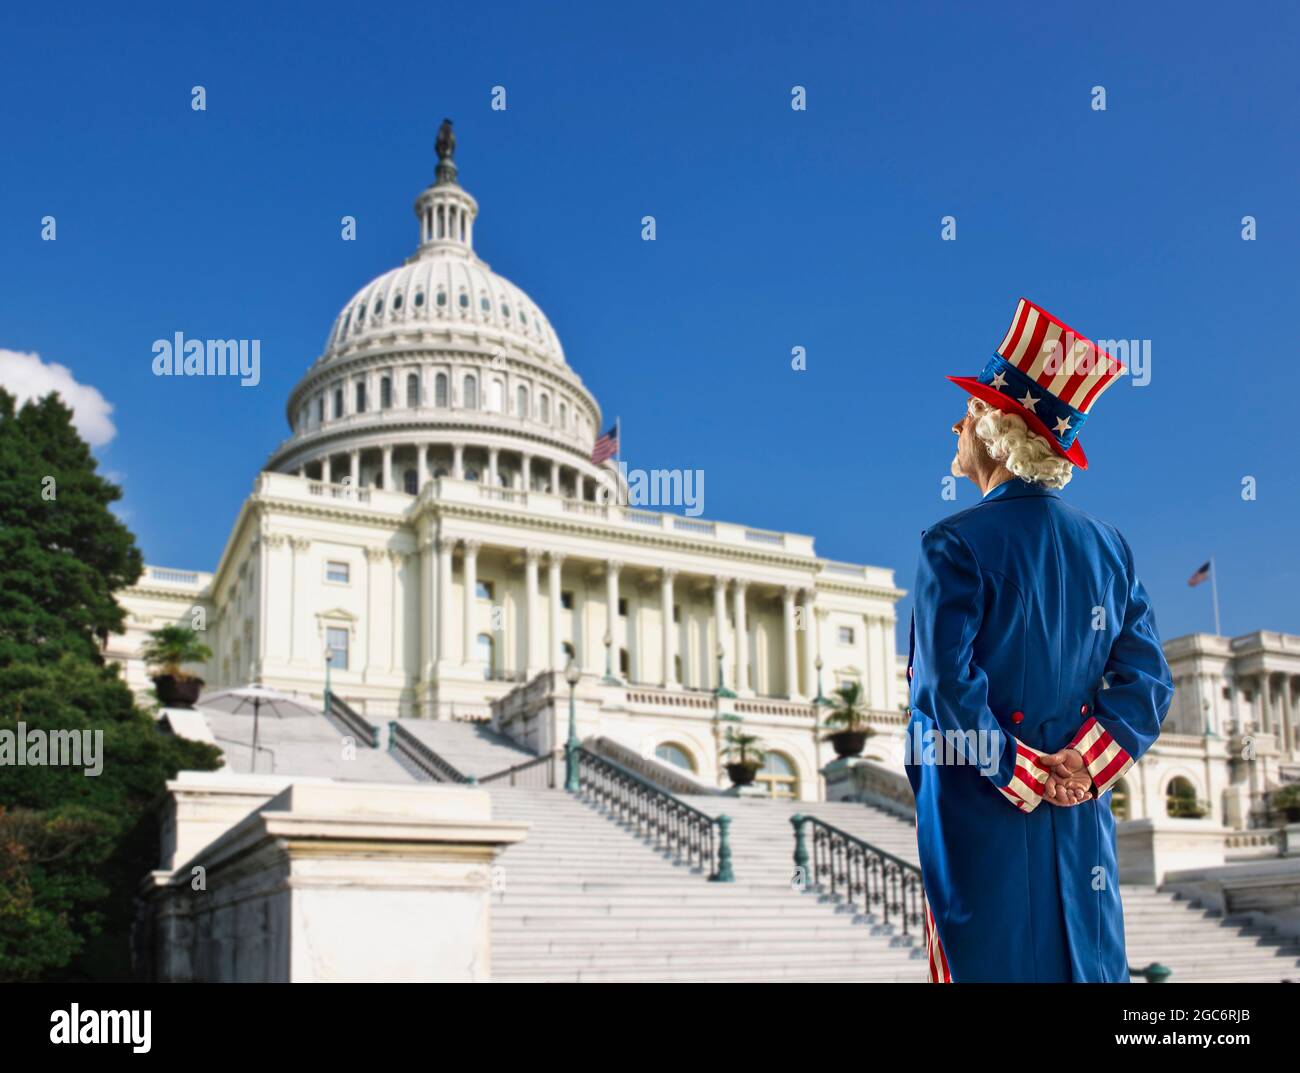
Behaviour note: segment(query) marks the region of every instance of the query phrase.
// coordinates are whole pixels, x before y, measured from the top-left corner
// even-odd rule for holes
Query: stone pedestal
[[[1221,866],[1225,863],[1225,840],[1230,831],[1211,820],[1173,819],[1162,817],[1118,822],[1116,832],[1120,882],[1159,886],[1167,872]]]
[[[1288,823],[1281,831],[1281,849],[1283,857],[1300,857],[1300,823]]]
[[[278,790],[266,777],[224,776],[224,785],[183,776],[172,785],[173,837],[164,863],[181,863],[153,873],[144,884],[136,937],[141,976],[163,982],[256,982],[487,981],[490,972],[488,922],[493,859],[502,848],[524,838],[528,824],[492,822],[488,792],[456,786],[398,786],[295,779]],[[263,799],[191,853],[191,847],[260,795]]]

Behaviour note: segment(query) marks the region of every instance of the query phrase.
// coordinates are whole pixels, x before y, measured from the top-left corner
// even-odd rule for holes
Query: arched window
[[[696,771],[696,766],[690,753],[683,747],[675,743],[667,742],[656,747],[655,754],[657,758],[684,770],[692,772]]]
[[[414,303],[417,308],[422,307],[424,303],[424,293],[421,291],[417,291],[414,298]]]
[[[559,424],[562,429],[567,427],[567,408],[565,403],[561,402],[559,406]]]
[[[380,404],[382,409],[392,408],[393,400],[392,383],[390,377],[383,377],[380,382]]]
[[[464,407],[471,410],[478,409],[479,402],[478,397],[478,382],[476,377],[472,374],[468,374],[464,377],[463,386],[463,399]]]
[[[489,312],[491,308],[491,303],[487,295],[482,295],[480,301],[480,307],[483,312]]]
[[[406,404],[408,408],[415,408],[419,406],[420,400],[420,382],[418,374],[412,373],[408,375],[406,383]]]
[[[362,414],[366,409],[366,391],[364,382],[358,382],[355,386],[355,411]]]
[[[405,492],[410,495],[414,495],[418,494],[418,474],[415,468],[406,469],[403,476],[404,488]]]
[[[401,309],[403,302],[403,295],[399,292],[394,297],[392,304],[392,308],[396,311]]]
[[[787,757],[774,751],[769,751],[762,769],[756,774],[755,781],[766,788],[770,797],[776,798],[793,799],[798,797],[798,782],[793,765]]]
[[[438,373],[435,378],[435,406],[440,407],[444,407],[448,406],[448,379],[446,373]]]
[[[494,378],[488,383],[487,406],[488,410],[499,414],[503,408],[504,387],[503,382],[498,378]]]
[[[550,423],[550,400],[548,395],[542,394],[539,400],[539,414],[540,420],[544,423]]]
[[[439,290],[436,296],[436,305],[440,307],[445,307],[447,298],[445,291]]]
[[[463,292],[459,294],[458,299],[459,306],[463,309],[467,309],[469,306],[469,295]]]
[[[476,658],[483,664],[485,677],[492,678],[495,666],[495,647],[493,637],[487,633],[480,633],[476,639]]]
[[[524,417],[528,416],[529,409],[528,400],[528,390],[526,386],[521,385],[517,387],[516,398],[516,411],[519,416]]]
[[[1166,792],[1166,809],[1168,817],[1193,819],[1203,817],[1206,811],[1203,805],[1197,799],[1195,787],[1189,780],[1181,776],[1177,776],[1170,780]]]
[[[343,417],[344,405],[344,397],[342,388],[336,388],[334,395],[333,417],[337,419]]]
[[[1120,780],[1112,786],[1110,805],[1113,817],[1116,821],[1130,820],[1130,802],[1128,786],[1125,780]]]

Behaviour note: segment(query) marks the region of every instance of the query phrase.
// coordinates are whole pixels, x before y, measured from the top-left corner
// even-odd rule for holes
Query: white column
[[[736,673],[736,682],[735,691],[743,695],[751,692],[749,680],[749,659],[748,632],[746,614],[746,593],[748,582],[737,579],[733,592],[734,641],[736,649],[735,657]]]
[[[416,445],[417,457],[417,475],[418,484],[417,493],[423,489],[430,479],[427,454],[427,447],[423,444]]]
[[[1264,671],[1259,675],[1260,715],[1261,726],[1260,730],[1265,733],[1271,733],[1273,728],[1270,680],[1270,672]]]
[[[326,484],[332,483],[331,478],[331,462],[330,457],[327,453],[321,460],[321,481]]]
[[[531,473],[532,455],[526,452],[522,454],[522,460],[520,480],[520,486],[521,490],[527,492],[531,490]]]
[[[1282,731],[1283,735],[1282,750],[1283,757],[1290,757],[1294,750],[1293,723],[1293,711],[1291,693],[1291,676],[1283,674],[1282,683]]]
[[[537,662],[536,658],[538,629],[537,615],[538,601],[538,561],[541,555],[539,550],[530,548],[525,550],[525,582],[526,598],[524,631],[525,669],[527,678],[531,678],[537,670]]]
[[[438,541],[438,588],[437,599],[438,645],[437,658],[439,662],[448,661],[451,656],[451,628],[452,553],[454,541],[446,537],[441,537]]]
[[[675,671],[676,631],[673,619],[673,583],[676,571],[664,568],[661,573],[662,660],[661,684],[665,687],[678,685]]]
[[[499,458],[499,448],[493,447],[489,449],[489,458],[488,481],[489,486],[494,488],[498,486],[499,480],[499,472],[498,468]]]
[[[731,665],[731,661],[727,658],[728,650],[728,639],[726,615],[726,597],[727,579],[721,576],[715,576],[713,589],[715,626],[715,644],[709,656],[713,670],[704,680],[713,680],[716,687],[726,684],[717,680],[721,669]],[[720,662],[718,656],[719,647],[723,654]]]
[[[816,594],[814,589],[805,589],[803,593],[804,658],[803,663],[804,670],[803,695],[807,697],[815,697],[817,689],[815,662],[819,648],[817,639]]]
[[[558,462],[552,461],[551,466],[550,491],[552,495],[559,495],[561,492],[560,479],[560,467]]]
[[[548,585],[550,608],[549,651],[549,667],[553,670],[563,670],[565,663],[562,647],[561,626],[562,597],[561,584],[561,569],[564,558],[562,554],[551,552],[548,557]]]
[[[784,647],[784,676],[786,693],[792,701],[799,697],[795,618],[795,599],[797,591],[794,587],[786,586],[783,591]]]
[[[464,445],[456,444],[453,447],[453,459],[452,474],[453,478],[460,480],[464,479],[463,458]]]
[[[360,452],[357,448],[349,452],[350,460],[350,476],[352,489],[355,490],[360,487]]]
[[[464,595],[463,622],[463,651],[462,664],[471,665],[476,659],[475,633],[477,600],[476,594],[477,578],[477,554],[481,542],[466,539],[463,543],[464,551],[463,573]]]
[[[390,445],[385,445],[382,450],[383,454],[382,471],[382,483],[385,491],[393,491],[393,472],[392,468],[393,452],[393,447]]]
[[[423,677],[428,682],[434,677],[437,654],[437,572],[436,538],[430,537],[421,545],[421,588],[424,596],[418,601],[421,630]]]
[[[618,610],[619,574],[623,564],[616,560],[607,560],[606,565],[606,633],[610,639],[609,654],[609,669],[612,676],[619,677],[621,673],[618,655],[619,647],[617,630]],[[602,636],[602,646],[605,641]]]
[[[579,500],[585,499],[585,476],[580,472],[575,473],[575,497]]]

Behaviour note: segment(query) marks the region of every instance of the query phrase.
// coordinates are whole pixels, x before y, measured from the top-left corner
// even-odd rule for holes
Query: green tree
[[[14,397],[0,388],[0,667],[18,660],[52,662],[68,651],[96,660],[101,640],[123,627],[123,612],[113,596],[116,591],[137,581],[144,563],[131,533],[108,507],[121,498],[121,489],[98,474],[96,460],[71,423],[72,411],[54,394],[16,408]]]
[[[95,461],[71,425],[71,412],[54,395],[16,410],[13,398],[0,390],[0,758],[7,742],[12,755],[20,732],[87,731],[103,744],[92,776],[84,766],[17,765],[13,755],[0,763],[0,980],[128,978],[129,938],[136,884],[158,861],[158,823],[154,808],[170,778],[180,769],[213,769],[220,756],[211,746],[160,734],[152,717],[138,708],[116,665],[103,666],[98,639],[122,625],[123,615],[113,592],[139,578],[142,563],[132,535],[108,509],[121,491],[97,475]],[[54,479],[54,496],[46,498],[47,476]]]

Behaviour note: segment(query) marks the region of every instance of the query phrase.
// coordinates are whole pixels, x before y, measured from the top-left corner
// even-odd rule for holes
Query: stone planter
[[[156,693],[161,704],[165,707],[192,708],[203,688],[204,680],[197,677],[178,678],[171,675],[160,675],[153,678]]]
[[[751,763],[731,763],[726,765],[727,774],[734,786],[748,786],[754,782],[759,766]]]
[[[843,758],[860,756],[864,749],[869,735],[866,731],[844,730],[827,736],[837,756]]]

